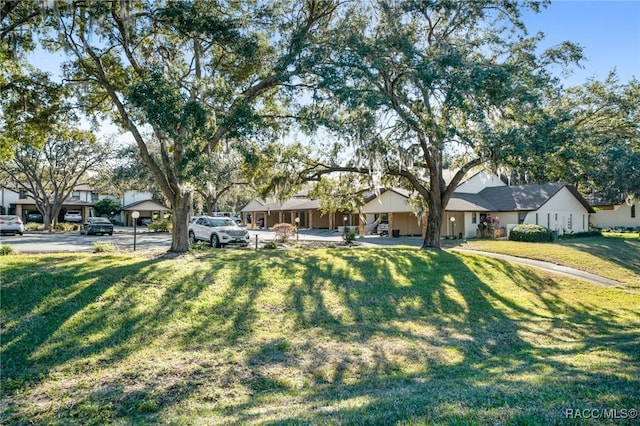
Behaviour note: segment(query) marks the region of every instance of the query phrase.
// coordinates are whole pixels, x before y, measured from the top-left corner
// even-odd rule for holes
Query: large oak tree
[[[170,251],[180,252],[188,250],[187,227],[195,180],[206,156],[215,151],[223,139],[241,141],[270,127],[286,105],[280,97],[282,87],[293,89],[297,84],[296,76],[304,74],[308,68],[309,46],[318,44],[336,5],[331,1],[279,2],[234,2],[194,0],[188,3],[156,0],[118,1],[54,3],[52,9],[39,7],[44,19],[37,24],[42,30],[41,45],[53,50],[64,50],[69,59],[65,66],[65,77],[79,88],[77,95],[87,110],[107,114],[134,138],[142,160],[171,204],[173,212],[173,236]]]
[[[320,57],[315,66],[319,89],[314,92],[308,110],[310,129],[324,128],[340,139],[335,146],[325,146],[326,156],[297,168],[308,179],[319,179],[325,174],[337,171],[369,174],[375,187],[386,183],[402,183],[417,193],[428,211],[427,233],[422,248],[439,248],[441,227],[445,208],[454,190],[469,170],[483,164],[497,165],[508,155],[527,155],[525,140],[543,137],[552,120],[544,114],[544,101],[548,93],[553,93],[557,82],[547,68],[553,63],[567,64],[580,58],[580,48],[568,42],[539,54],[536,48],[541,35],[528,35],[520,19],[522,11],[529,8],[539,10],[542,1],[511,2],[502,0],[452,1],[382,1],[368,5],[357,4],[338,22],[333,36],[334,44],[329,49],[328,58]],[[457,172],[448,183],[444,178],[445,154],[456,159]]]

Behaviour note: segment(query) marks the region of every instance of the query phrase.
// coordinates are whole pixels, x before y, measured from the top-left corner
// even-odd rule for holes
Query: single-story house
[[[640,200],[630,202],[620,202],[616,203],[604,201],[595,201],[590,204],[594,207],[595,213],[590,217],[591,225],[595,228],[609,228],[640,229]]]
[[[478,225],[489,220],[498,222],[491,225],[504,228],[508,232],[518,224],[526,223],[539,224],[556,231],[560,234],[589,231],[589,214],[595,212],[574,187],[563,183],[536,184],[511,186],[497,176],[482,170],[461,183],[455,191],[445,209],[441,232],[441,236],[454,236],[475,237]],[[371,199],[361,208],[363,212],[388,217],[390,236],[395,229],[399,235],[425,235],[426,216],[418,219],[408,203],[409,193],[402,190],[394,189],[381,192],[378,196]],[[367,224],[371,221],[367,216]]]
[[[343,226],[358,226],[360,221],[358,213],[345,212],[341,211],[323,214],[320,209],[320,200],[308,198],[307,191],[301,191],[284,202],[271,199],[267,200],[254,200],[241,209],[242,221],[251,228],[271,227],[277,223],[289,223],[303,228],[314,229],[334,229]]]
[[[562,183],[548,183],[511,186],[496,186],[486,188],[476,194],[454,192],[445,210],[445,218],[441,235],[462,235],[466,237],[474,237],[479,224],[485,222],[488,217],[497,222],[493,226],[506,228],[507,233],[518,224],[539,224],[556,231],[560,234],[584,232],[589,231],[589,214],[595,212],[586,201],[573,186]]]
[[[136,224],[141,225],[145,220],[143,219],[152,220],[159,218],[163,218],[165,214],[171,211],[168,207],[149,199],[142,200],[131,203],[122,207],[123,224],[130,226],[134,226],[134,219],[131,214],[136,211],[140,214]]]

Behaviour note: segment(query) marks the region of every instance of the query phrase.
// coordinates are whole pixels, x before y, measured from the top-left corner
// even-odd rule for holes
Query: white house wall
[[[506,186],[506,184],[497,176],[493,174],[489,174],[483,170],[472,177],[468,180],[457,187],[455,192],[462,193],[471,193],[476,194],[484,189],[489,187]]]
[[[565,186],[550,199],[536,212],[530,212],[527,216],[525,223],[536,223],[536,213],[538,213],[538,224],[545,226],[562,234],[566,232],[571,233],[585,232],[589,230],[589,215],[585,208],[573,195]]]
[[[148,192],[129,191],[125,191],[123,198],[123,207],[140,201],[152,199],[152,193]]]
[[[596,210],[596,213],[591,216],[591,221],[594,227],[598,228],[633,227],[640,227],[640,202],[635,204],[635,218],[631,217],[631,205],[624,204],[615,206],[613,210]]]
[[[393,191],[385,191],[384,193],[369,202],[362,207],[362,213],[394,213],[398,212],[413,213],[413,208],[407,202],[407,198]]]
[[[10,204],[15,202],[20,199],[19,193],[9,189],[2,187],[0,190],[0,200],[3,214],[9,212]]]

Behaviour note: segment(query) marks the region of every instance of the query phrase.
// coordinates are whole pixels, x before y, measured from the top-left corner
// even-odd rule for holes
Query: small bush
[[[345,230],[342,237],[346,244],[351,244],[353,243],[355,239],[357,234],[354,228],[350,227],[345,227]]]
[[[33,231],[44,230],[44,225],[39,223],[33,222],[29,222],[25,225],[25,229],[29,231]]]
[[[264,248],[265,249],[275,249],[277,248],[277,244],[273,241],[272,241],[265,243]]]
[[[55,230],[65,232],[77,231],[79,230],[79,226],[78,224],[74,224],[63,222],[55,224]]]
[[[170,220],[164,219],[163,220],[153,221],[151,222],[147,225],[148,229],[152,230],[156,232],[170,232],[172,229],[172,223]]]
[[[582,232],[573,234],[563,234],[563,235],[559,237],[559,239],[566,240],[570,239],[583,238],[591,237],[602,236],[602,232],[598,231],[590,231],[586,232]]]
[[[296,234],[297,230],[295,226],[288,223],[278,223],[271,228],[274,233],[275,231],[275,236],[276,240],[285,243]]]
[[[116,246],[113,243],[109,242],[100,241],[96,241],[93,245],[93,249],[94,253],[105,252],[113,252],[116,250]]]
[[[514,227],[509,234],[509,240],[513,241],[530,242],[553,242],[553,235],[550,229],[540,225],[528,224],[522,224]]]
[[[9,245],[0,245],[0,256],[15,254],[19,254],[19,252]]]

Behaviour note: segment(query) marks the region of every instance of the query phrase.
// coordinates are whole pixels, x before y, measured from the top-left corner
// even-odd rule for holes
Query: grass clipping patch
[[[421,422],[450,423],[569,423],[564,408],[631,408],[640,398],[637,380],[640,370],[640,310],[636,296],[620,289],[602,288],[475,255],[427,252],[411,249],[319,249],[300,251],[220,251],[170,258],[135,257],[131,254],[7,256],[0,265],[3,279],[2,294],[4,408],[0,418],[4,424],[37,423],[93,424],[116,423],[252,424],[302,422],[329,424]]]

